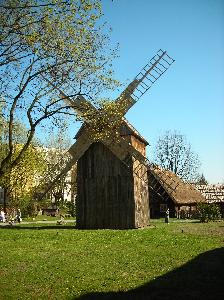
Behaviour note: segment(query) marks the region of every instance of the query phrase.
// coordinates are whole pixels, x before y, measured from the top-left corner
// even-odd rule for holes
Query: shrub
[[[67,207],[68,213],[71,214],[72,217],[75,217],[76,213],[76,209],[75,202],[71,201],[72,202],[68,202],[66,203]]]
[[[202,203],[198,205],[199,218],[202,223],[207,222],[217,220],[221,218],[221,214],[219,206],[215,204]]]

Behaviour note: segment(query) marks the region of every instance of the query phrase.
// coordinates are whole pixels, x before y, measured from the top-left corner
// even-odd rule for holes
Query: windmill
[[[165,185],[171,194],[176,188],[176,182],[170,178],[164,179],[163,172],[159,167],[152,163],[146,158],[144,150],[135,147],[131,139],[128,139],[124,136],[118,135],[114,132],[110,132],[110,136],[103,134],[97,144],[91,133],[92,121],[88,117],[84,117],[85,124],[76,136],[77,140],[69,150],[71,157],[67,162],[62,170],[58,174],[53,182],[49,183],[45,192],[49,191],[62,174],[66,174],[77,161],[78,163],[78,188],[78,207],[77,223],[79,228],[125,228],[142,227],[147,225],[149,217],[148,192],[148,186],[161,196],[159,188]],[[174,61],[165,51],[159,50],[142,69],[134,79],[115,101],[117,105],[123,104],[123,116],[137,102],[166,71]],[[71,106],[79,115],[84,116],[87,111],[91,111],[91,114],[100,117],[105,112],[96,108],[82,96],[79,96],[74,100],[68,96],[48,78],[43,78],[58,92],[65,102]],[[103,171],[96,174],[95,177],[91,175],[85,175],[91,167],[86,165],[95,163],[95,169],[99,168],[102,171],[100,157],[103,153],[108,158],[104,162],[104,170],[110,160],[112,166],[106,175]],[[148,184],[148,179],[147,172],[149,169],[157,180],[153,181]],[[123,123],[127,127],[134,133],[132,126],[123,118]],[[116,172],[112,174],[113,165],[116,165]],[[116,201],[111,197],[116,191]],[[119,196],[118,193],[122,194],[124,189],[126,191],[124,195]],[[93,194],[97,194],[97,198],[91,198]],[[109,211],[113,211],[112,215],[108,216]],[[88,189],[82,190],[86,185],[88,185]],[[85,162],[81,159],[86,156]],[[106,177],[106,183],[102,182]],[[97,152],[101,154],[97,157]],[[115,207],[121,205],[118,209]],[[89,190],[91,185],[92,190]],[[102,198],[99,203],[99,198]],[[160,184],[158,188],[158,181]]]

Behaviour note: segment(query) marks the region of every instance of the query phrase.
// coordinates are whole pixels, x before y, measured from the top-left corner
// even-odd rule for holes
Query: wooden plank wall
[[[77,199],[76,203],[77,215],[77,228],[111,228],[115,229],[136,228],[135,219],[134,183],[132,171],[127,168],[112,152],[101,143],[93,143],[90,147],[79,160],[77,166]]]
[[[133,169],[129,169],[106,147],[101,143],[93,143],[79,160],[77,166],[77,197],[76,201],[77,219],[77,228],[109,228],[118,229],[146,227],[149,223],[149,198],[146,167],[142,166],[139,172],[140,177],[133,173]],[[125,138],[139,151],[145,156],[145,144],[140,141],[135,137],[130,135]],[[135,168],[138,162],[132,162],[132,167]]]
[[[148,185],[145,181],[140,178],[135,174],[134,175],[134,191],[135,211],[135,227],[138,228],[144,227],[149,225],[150,217],[149,204],[149,200]],[[143,176],[147,176],[147,171],[145,167],[142,167],[141,171]],[[136,163],[135,161],[134,164]],[[144,171],[144,175],[143,174]]]
[[[134,160],[133,164],[133,168],[134,170],[137,166],[137,175],[134,171],[133,173],[134,179],[134,189],[135,211],[135,227],[137,228],[144,227],[149,225],[150,218],[149,203],[149,199],[148,186],[147,182],[148,180],[147,173],[147,169],[146,167],[142,165],[139,168],[139,162]],[[146,156],[146,149],[145,144],[140,141],[136,137],[132,136],[131,137],[131,143],[134,148],[139,151],[142,155]]]

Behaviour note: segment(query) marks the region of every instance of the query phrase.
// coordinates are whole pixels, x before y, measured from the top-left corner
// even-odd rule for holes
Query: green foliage
[[[7,190],[7,198],[8,206],[17,208],[20,207],[22,211],[26,211],[30,205],[30,201],[32,200],[32,194],[34,189],[38,183],[38,179],[43,173],[46,167],[45,161],[43,156],[41,152],[31,145],[27,150],[25,154],[18,164],[11,170],[5,173],[4,176],[1,176],[0,185]],[[13,154],[13,156],[19,155],[18,154],[22,145],[17,145]]]
[[[67,209],[68,214],[69,214],[73,217],[75,217],[76,213],[76,207],[75,202],[71,201],[72,202],[68,202],[66,203]]]
[[[30,197],[28,197],[26,204],[27,205],[23,207],[19,206],[21,207],[22,216],[23,218],[26,217],[35,217],[37,215],[38,211],[38,203],[35,201]]]
[[[0,20],[1,24],[0,37],[0,84],[1,100],[4,99],[4,113],[7,123],[7,138],[8,150],[1,161],[0,170],[1,176],[19,163],[31,143],[38,128],[42,128],[61,125],[65,117],[71,117],[73,121],[77,118],[77,112],[71,108],[76,108],[73,101],[80,95],[85,96],[89,101],[96,102],[96,97],[103,91],[113,89],[119,84],[113,77],[111,62],[116,56],[117,50],[110,48],[108,30],[101,20],[102,14],[100,0],[64,1],[59,0],[49,1],[2,0],[0,4]],[[17,118],[24,120],[29,126],[25,140],[19,154],[13,157],[15,142],[15,135],[12,129]],[[70,97],[71,101],[67,101],[61,90]]]
[[[216,204],[200,203],[197,208],[198,208],[199,215],[200,221],[204,223],[205,222],[214,221],[220,219],[221,217],[220,207],[217,205]]]

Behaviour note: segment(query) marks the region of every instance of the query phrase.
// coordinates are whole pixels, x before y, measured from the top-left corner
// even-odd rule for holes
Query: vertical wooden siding
[[[142,166],[138,177],[133,171],[138,162],[134,161],[131,168],[127,168],[110,150],[101,143],[93,143],[79,160],[77,166],[77,199],[76,203],[77,207],[77,228],[109,228],[118,229],[146,227],[149,223],[149,198],[146,167]],[[145,144],[133,136],[129,135],[125,137],[133,146],[137,150],[144,155],[146,154],[145,149]]]
[[[134,190],[134,181],[132,171],[127,168],[116,156],[101,143],[93,143],[90,147],[80,159],[77,165],[77,219],[77,228],[112,228],[116,229],[131,228],[135,228],[135,213]]]

